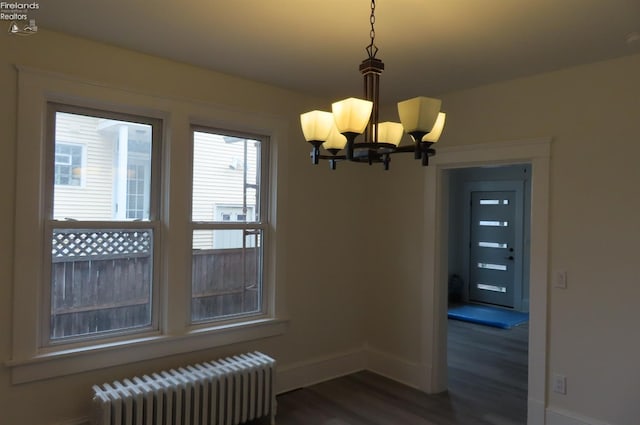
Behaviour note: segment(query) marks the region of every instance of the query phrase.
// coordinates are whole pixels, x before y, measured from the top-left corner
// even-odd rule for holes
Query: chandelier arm
[[[319,164],[319,160],[326,160],[329,162],[329,166],[332,171],[336,169],[337,162],[343,160],[347,160],[346,155],[339,155],[336,153],[340,150],[336,149],[330,149],[331,155],[322,154],[318,153],[319,154],[314,154],[315,148],[313,149],[310,155],[312,158],[314,166]]]
[[[405,145],[401,146],[398,146],[393,152],[389,152],[393,154],[398,153],[411,153],[415,152],[415,147],[412,145]]]
[[[346,155],[326,155],[322,154],[318,156],[319,159],[324,160],[347,160]]]
[[[415,147],[412,145],[404,145],[396,148],[392,151],[387,153],[390,153],[388,154],[405,153],[411,153],[415,151]],[[420,152],[424,152],[422,151],[428,152],[429,156],[434,156],[436,152],[436,150],[432,148],[426,148],[425,150],[421,149]]]
[[[434,148],[430,148],[431,143],[427,144],[429,142],[422,142],[416,159],[420,159],[423,166],[429,166],[429,157],[432,157],[436,155],[436,151]],[[416,151],[416,146],[408,145],[398,147],[394,150],[388,153],[388,155],[391,155],[399,153],[411,153]]]
[[[422,166],[426,166],[425,167],[429,165],[429,157],[434,156],[436,151],[434,149],[426,147],[422,152],[421,162]]]
[[[391,160],[390,153],[386,153],[382,155],[382,160],[385,172],[389,170],[389,168]]]
[[[313,165],[318,165],[318,160],[320,157],[320,146],[321,146],[323,142],[321,141],[313,140],[308,143],[311,143],[313,147],[311,152],[310,155],[312,162]]]
[[[353,159],[354,155],[354,147],[355,139],[358,135],[358,133],[350,132],[341,133],[346,137],[347,141],[345,148],[346,152],[346,159],[351,160]]]
[[[370,142],[355,142],[353,145],[354,150],[362,149],[377,150],[382,150],[389,151],[397,149],[394,144],[381,142],[376,143]]]
[[[435,153],[435,150],[429,147],[433,144],[430,142],[424,142],[420,141],[422,142],[417,142],[416,147],[419,151],[419,156],[416,156],[416,159],[422,159],[422,163],[423,167],[428,165],[429,151],[433,151],[432,157]]]
[[[429,157],[428,152],[422,152],[422,156],[421,161],[422,166],[428,166],[429,164]]]

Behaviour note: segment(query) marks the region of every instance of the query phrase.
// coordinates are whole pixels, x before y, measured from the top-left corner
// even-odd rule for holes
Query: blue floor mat
[[[528,322],[530,314],[498,308],[478,305],[460,305],[458,306],[450,307],[448,311],[448,317],[452,319],[470,322],[490,326],[506,329]]]

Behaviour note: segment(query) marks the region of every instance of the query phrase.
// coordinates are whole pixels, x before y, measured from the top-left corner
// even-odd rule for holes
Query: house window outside
[[[225,206],[217,205],[215,207],[214,217],[216,217],[220,220],[226,222],[242,222],[249,221],[253,222],[255,219],[253,206],[249,206],[245,207],[237,205],[235,206],[223,205]],[[243,244],[251,243],[251,240],[243,240],[243,230],[239,229],[234,230],[228,230],[224,232],[217,232],[212,243],[214,249],[220,249],[243,248]],[[248,247],[253,247],[253,245],[248,245]]]
[[[266,188],[266,140],[246,135],[228,135],[223,132],[198,127],[192,131],[193,152],[192,187],[192,299],[191,318],[194,323],[199,323],[263,313],[263,254],[264,238],[267,221],[263,192]]]
[[[47,262],[50,285],[47,292],[48,338],[44,344],[149,330],[156,326],[154,309],[156,240],[159,228],[157,213],[158,194],[151,190],[159,185],[152,184],[153,152],[159,150],[159,124],[157,120],[54,104],[50,104],[52,128],[47,148],[54,153],[49,156],[54,178],[49,181],[48,216],[45,226],[50,246]],[[76,152],[86,152],[86,167],[82,167],[84,184],[72,192],[59,183],[61,153],[70,152],[69,157],[75,155],[67,146],[77,147]]]
[[[56,144],[55,153],[55,162],[54,166],[55,170],[54,181],[55,185],[74,186],[80,186],[82,181],[83,159],[83,146],[65,143],[60,142]]]

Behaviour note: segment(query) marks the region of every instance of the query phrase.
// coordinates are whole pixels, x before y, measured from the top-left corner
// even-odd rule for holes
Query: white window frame
[[[288,322],[284,308],[284,294],[276,289],[284,285],[284,258],[278,260],[276,247],[281,247],[284,239],[275,237],[276,232],[284,232],[283,219],[276,225],[278,161],[285,163],[285,150],[277,150],[278,142],[287,140],[289,123],[287,119],[201,102],[195,102],[179,98],[167,98],[26,67],[18,67],[18,99],[16,201],[11,359],[4,364],[11,369],[11,379],[14,384],[28,382],[113,366],[280,335],[285,332]],[[158,329],[146,333],[46,347],[42,346],[42,284],[48,284],[42,260],[47,247],[44,238],[46,214],[45,189],[43,176],[46,152],[44,134],[47,127],[47,105],[50,101],[101,110],[115,110],[128,114],[146,116],[163,120],[164,144],[161,171],[163,178],[161,190],[165,202],[160,206],[163,230],[160,243],[162,247],[158,303],[159,307]],[[269,221],[265,249],[263,294],[266,308],[262,316],[199,327],[189,325],[191,299],[189,274],[191,249],[189,236],[190,210],[184,206],[190,203],[189,133],[193,124],[213,128],[233,128],[242,133],[266,134],[270,141],[270,166]]]
[[[145,334],[158,331],[158,294],[161,251],[160,194],[160,160],[162,153],[162,121],[158,119],[103,110],[53,102],[47,102],[48,127],[43,141],[45,153],[45,171],[41,183],[44,188],[44,235],[42,236],[44,249],[42,261],[43,266],[42,299],[40,315],[41,319],[40,347],[45,348],[66,345],[71,343],[90,344],[115,338],[124,338],[136,334]],[[125,229],[135,230],[152,229],[151,285],[150,302],[151,316],[148,326],[57,338],[51,338],[51,282],[52,276],[51,245],[52,241],[50,236],[55,228],[96,230]],[[98,221],[71,220],[56,220],[53,213],[54,203],[55,160],[56,132],[55,133],[56,117],[57,112],[74,114],[85,117],[94,117],[147,124],[152,127],[151,178],[150,183],[149,219],[141,221],[111,219]],[[87,147],[77,143],[74,145],[83,146],[85,152]]]
[[[218,204],[214,204],[214,214],[212,220],[204,221],[191,221],[191,230],[189,234],[193,236],[194,230],[254,230],[259,229],[262,233],[260,246],[262,250],[261,260],[258,265],[260,277],[260,306],[259,311],[198,320],[194,320],[190,313],[190,321],[196,327],[207,326],[216,322],[224,323],[229,321],[246,320],[256,317],[263,317],[268,313],[265,292],[264,262],[265,250],[268,245],[269,209],[268,194],[270,190],[269,173],[269,138],[265,136],[243,133],[203,126],[193,125],[191,129],[191,155],[192,159],[195,141],[195,133],[199,132],[236,137],[240,139],[260,141],[259,157],[257,161],[259,185],[259,189],[256,194],[256,208],[252,209],[253,221],[227,221],[219,220],[216,215]],[[190,214],[192,217],[193,209],[190,202]],[[191,167],[191,174],[193,182],[193,163]],[[220,204],[228,207],[229,205]],[[190,273],[190,282],[192,277]]]

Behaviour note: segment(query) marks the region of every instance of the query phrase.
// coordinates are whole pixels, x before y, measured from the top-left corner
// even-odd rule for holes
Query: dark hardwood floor
[[[449,320],[448,360],[449,364],[449,391],[441,394],[429,395],[370,372],[364,371],[280,395],[278,401],[277,425],[526,425],[528,327],[524,325],[510,330],[505,330]]]

